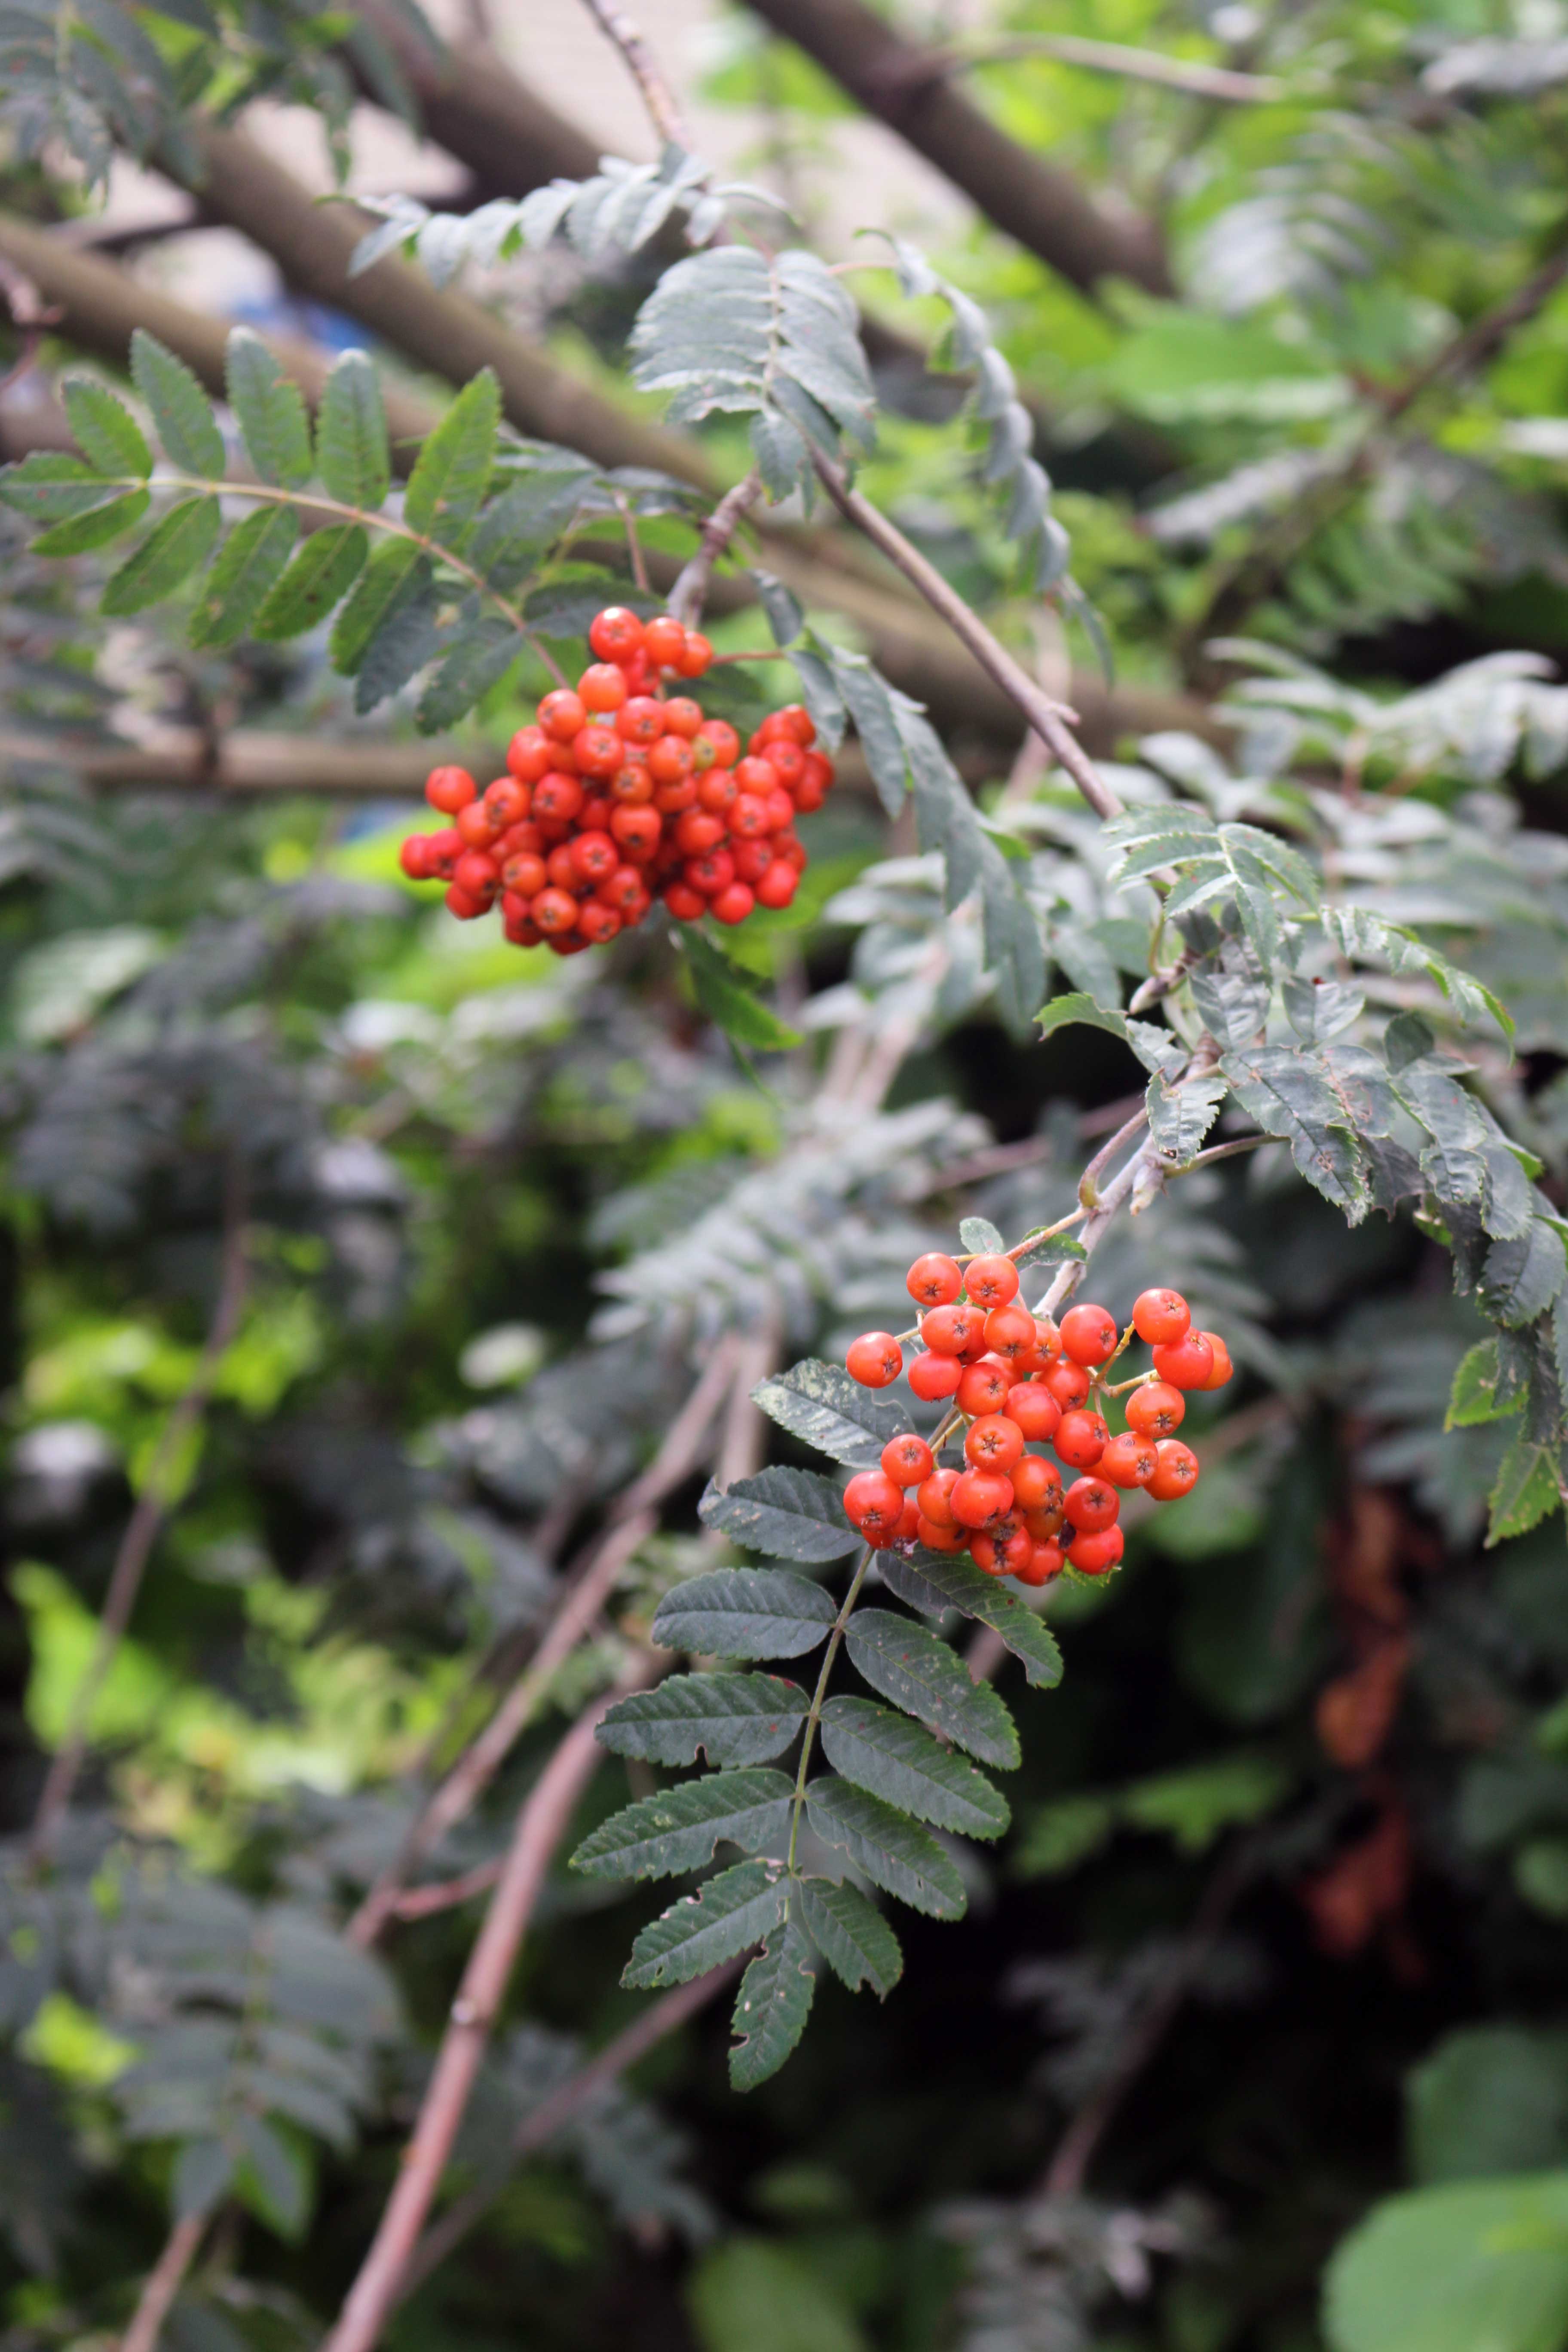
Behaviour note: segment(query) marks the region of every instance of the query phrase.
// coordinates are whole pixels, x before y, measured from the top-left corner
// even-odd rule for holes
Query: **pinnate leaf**
[[[461,547],[479,509],[491,470],[500,411],[500,388],[492,369],[485,368],[465,386],[423,446],[405,492],[404,515],[408,526],[456,550]]]
[[[1500,1375],[1498,1341],[1490,1339],[1470,1348],[1456,1370],[1445,1424],[1446,1430],[1479,1425],[1506,1418],[1521,1410],[1523,1402],[1522,1391],[1504,1397],[1500,1394]]]
[[[773,1934],[765,1951],[751,1963],[742,1979],[732,2020],[733,2032],[740,2037],[730,2054],[730,2081],[736,2091],[750,2090],[776,2072],[801,2039],[816,1987],[812,1948],[792,1915]]]
[[[852,1992],[867,1982],[884,2000],[902,1974],[902,1955],[896,1936],[871,1903],[852,1885],[811,1876],[800,1882],[798,1896],[802,1921],[811,1937],[836,1973]]]
[[[343,675],[353,675],[360,667],[374,637],[393,613],[416,568],[423,560],[416,543],[400,538],[384,542],[372,554],[355,590],[333,627],[330,653],[334,668]]]
[[[881,1799],[830,1773],[812,1780],[807,1789],[807,1816],[816,1833],[846,1853],[855,1866],[884,1890],[927,1915],[952,1920],[962,1916],[967,1906],[963,1885],[955,1865],[931,1832]]]
[[[106,584],[100,610],[115,617],[137,613],[168,596],[208,556],[220,528],[220,506],[216,496],[206,495],[180,501],[169,510]]]
[[[1005,1798],[984,1777],[942,1746],[917,1723],[868,1700],[842,1695],[827,1701],[821,1717],[820,1735],[826,1758],[842,1776],[910,1814],[944,1829],[983,1838],[999,1837],[1009,1824],[1010,1810]]]
[[[683,1897],[638,1933],[621,1981],[627,1989],[648,1989],[684,1982],[736,1956],[772,1933],[780,1924],[790,1888],[781,1863],[751,1859],[715,1874],[694,1894]]]
[[[152,335],[138,327],[132,336],[131,368],[133,381],[151,412],[163,447],[173,463],[183,471],[206,480],[221,480],[226,469],[226,447],[209,401],[193,372]]]
[[[143,488],[118,493],[67,520],[58,522],[40,533],[32,543],[34,552],[44,557],[63,557],[88,551],[121,535],[140,520],[150,505],[150,492]]]
[[[321,623],[359,576],[369,555],[369,537],[363,524],[349,523],[327,527],[313,532],[266,598],[252,625],[252,635],[264,641],[281,641],[306,632]]]
[[[223,646],[236,643],[246,632],[286,566],[299,532],[299,517],[286,507],[263,507],[243,520],[230,534],[212,567],[191,620],[190,635],[193,645]]]
[[[251,462],[263,483],[288,488],[299,488],[310,479],[312,465],[310,428],[304,403],[297,385],[287,377],[276,357],[259,337],[243,328],[231,333],[226,354],[226,383],[229,403],[238,422]]]
[[[701,1752],[713,1766],[742,1766],[767,1761],[783,1752],[796,1738],[809,1707],[805,1692],[784,1678],[758,1674],[711,1673],[671,1675],[650,1690],[635,1693],[611,1706],[601,1720],[595,1737],[615,1753],[636,1756],[665,1766],[691,1765]]]
[[[758,998],[736,968],[701,932],[689,927],[683,930],[682,939],[697,1003],[720,1029],[738,1045],[760,1052],[785,1051],[802,1043],[801,1037]]]
[[[875,1467],[888,1441],[911,1425],[900,1406],[879,1400],[839,1367],[808,1358],[762,1382],[752,1393],[752,1402],[773,1421],[832,1459],[852,1468]]]
[[[1520,1431],[1504,1454],[1489,1502],[1488,1546],[1528,1532],[1556,1509],[1562,1498],[1560,1481],[1562,1475],[1559,1449],[1554,1445],[1531,1442],[1527,1431]]]
[[[883,1580],[897,1596],[927,1615],[939,1615],[952,1608],[991,1627],[1023,1665],[1027,1682],[1034,1686],[1053,1687],[1061,1680],[1063,1666],[1059,1646],[1049,1626],[1001,1582],[982,1573],[966,1557],[918,1550],[910,1563],[890,1552],[882,1555],[879,1565]]]
[[[461,718],[504,676],[521,650],[521,641],[512,624],[499,616],[485,616],[469,625],[453,642],[421,696],[416,720],[422,732],[434,732]]]
[[[818,1474],[785,1467],[772,1467],[721,1491],[710,1485],[699,1505],[699,1515],[706,1525],[718,1528],[749,1549],[774,1557],[809,1562],[825,1562],[843,1556],[857,1548],[861,1539],[845,1517],[839,1489]]]
[[[572,1866],[592,1876],[640,1878],[679,1874],[700,1867],[710,1860],[721,1839],[752,1849],[784,1838],[793,1785],[784,1774],[766,1769],[714,1773],[627,1805],[589,1835],[572,1857]]]
[[[820,1645],[838,1613],[836,1602],[820,1586],[784,1570],[729,1569],[700,1575],[678,1586],[662,1600],[653,1620],[652,1639],[666,1647],[712,1656],[768,1658],[801,1655]]]
[[[108,387],[89,378],[67,378],[61,395],[73,436],[89,464],[107,475],[125,475],[143,479],[153,471],[153,455],[142,430],[129,409]]]
[[[330,372],[321,402],[317,428],[317,467],[323,484],[331,498],[362,510],[379,510],[388,495],[391,475],[387,431],[379,382],[366,353],[352,350],[342,354]]]
[[[1016,1730],[1007,1708],[991,1687],[974,1683],[956,1653],[927,1629],[889,1612],[862,1608],[849,1621],[845,1639],[853,1664],[881,1696],[984,1761],[1007,1769],[1020,1761]]]

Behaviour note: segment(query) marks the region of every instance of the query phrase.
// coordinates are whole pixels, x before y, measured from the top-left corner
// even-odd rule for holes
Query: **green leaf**
[[[705,1865],[721,1839],[752,1849],[785,1835],[793,1784],[784,1774],[766,1769],[710,1774],[626,1806],[590,1834],[571,1858],[571,1866],[593,1876],[640,1878],[680,1874]]]
[[[226,470],[226,450],[214,412],[195,373],[144,329],[134,329],[131,344],[131,370],[135,385],[151,412],[163,448],[176,467],[203,480],[221,481]]]
[[[1123,1789],[1117,1801],[1121,1817],[1135,1828],[1169,1834],[1182,1853],[1193,1855],[1205,1851],[1226,1829],[1256,1822],[1276,1809],[1291,1787],[1291,1777],[1276,1759],[1242,1751],[1146,1778]]]
[[[217,2139],[198,2138],[186,2141],[178,2150],[170,2186],[170,2201],[175,2215],[180,2218],[210,2212],[233,2187],[236,2157]]]
[[[721,1491],[710,1484],[699,1504],[699,1517],[749,1549],[777,1558],[810,1562],[826,1562],[856,1549],[862,1539],[845,1517],[839,1488],[816,1473],[774,1466]]]
[[[1468,1350],[1456,1370],[1445,1425],[1447,1431],[1497,1422],[1521,1411],[1524,1398],[1521,1391],[1502,1401],[1498,1396],[1500,1374],[1498,1342],[1494,1339],[1478,1343]]]
[[[1021,1822],[1022,1833],[1011,1855],[1013,1873],[1021,1879],[1066,1875],[1108,1843],[1115,1828],[1116,1808],[1110,1799],[1087,1794],[1069,1796],[1033,1809]]]
[[[309,2221],[312,2170],[304,2148],[288,2139],[268,2118],[240,2109],[232,2126],[243,2152],[235,2177],[235,2192],[239,2200],[286,2241],[298,2242]]]
[[[1479,1287],[1480,1305],[1490,1318],[1513,1328],[1531,1322],[1548,1307],[1563,1287],[1567,1264],[1562,1239],[1546,1220],[1536,1216],[1521,1238],[1494,1240],[1486,1258]]]
[[[798,1897],[803,1925],[840,1980],[853,1992],[868,1982],[881,1999],[886,1999],[902,1974],[903,1959],[897,1937],[872,1904],[854,1885],[810,1876],[800,1882]]]
[[[973,1216],[961,1219],[959,1229],[961,1244],[965,1254],[1005,1254],[1006,1245],[1005,1237],[997,1227],[987,1219]]]
[[[63,402],[72,434],[88,462],[106,475],[126,475],[144,479],[153,470],[153,454],[138,424],[126,405],[104,385],[89,378],[67,377],[62,388]]]
[[[954,1864],[931,1832],[878,1797],[834,1775],[822,1775],[808,1783],[807,1811],[811,1827],[824,1841],[845,1851],[854,1866],[887,1892],[929,1916],[955,1920],[963,1916],[967,1906],[963,1881]]]
[[[481,505],[491,471],[500,413],[500,386],[492,370],[486,367],[465,385],[441,421],[426,440],[405,490],[404,519],[409,527],[455,550],[461,550]]]
[[[0,498],[32,524],[55,523],[74,519],[101,508],[109,500],[124,493],[126,486],[122,479],[107,478],[95,467],[63,453],[38,450],[0,470]]]
[[[436,732],[458,720],[500,681],[521,652],[523,642],[512,624],[498,615],[479,620],[462,631],[450,646],[421,696],[416,722],[422,732]]]
[[[908,792],[908,761],[889,688],[877,671],[860,658],[834,650],[833,671],[840,693],[854,723],[875,786],[886,813],[895,819],[900,812]]]
[[[1523,1431],[1514,1438],[1503,1458],[1489,1502],[1489,1524],[1486,1543],[1489,1548],[1508,1538],[1524,1534],[1555,1510],[1561,1499],[1559,1455],[1555,1446],[1531,1443]]]
[[[1336,2251],[1326,2275],[1325,2331],[1331,2352],[1561,2352],[1568,2328],[1568,2171],[1558,2170],[1491,2182],[1421,2189],[1384,2200]]]
[[[751,1860],[731,1867],[705,1882],[696,1893],[683,1897],[637,1934],[621,1983],[627,1989],[648,1989],[684,1982],[736,1956],[774,1931],[782,1919],[790,1887],[781,1863]]]
[[[811,1946],[792,1916],[774,1933],[766,1950],[751,1963],[741,1980],[731,2026],[739,2039],[730,2053],[730,2079],[736,2092],[752,2089],[778,2071],[798,2042],[805,2029],[816,1985]]]
[[[420,548],[412,541],[395,538],[380,545],[371,557],[353,593],[339,616],[330,639],[332,667],[342,675],[353,675],[361,666],[374,636],[391,615],[422,558]]]
[[[1005,1799],[984,1777],[941,1745],[919,1725],[872,1702],[843,1695],[828,1700],[821,1714],[820,1735],[826,1759],[847,1779],[915,1817],[948,1830],[981,1838],[993,1838],[1003,1834],[1012,1817]]]
[[[365,512],[380,510],[390,489],[391,470],[387,432],[379,383],[371,362],[362,351],[344,352],[329,373],[317,421],[317,470],[331,498]]]
[[[1243,1109],[1268,1134],[1289,1141],[1296,1167],[1353,1225],[1365,1214],[1370,1200],[1359,1144],[1348,1126],[1341,1098],[1316,1058],[1296,1048],[1265,1046],[1226,1056],[1222,1067]]]
[[[706,2250],[692,2267],[686,2294],[695,2327],[695,2336],[679,2339],[704,2352],[868,2352],[867,2340],[835,2278],[828,2276],[810,2240],[799,2253],[779,2240],[734,2231]]]
[[[122,616],[134,614],[167,597],[208,556],[220,528],[221,511],[217,497],[206,495],[180,501],[172,508],[106,584],[100,607],[107,615]]]
[[[260,338],[247,330],[238,329],[230,333],[226,354],[226,383],[230,405],[240,426],[248,455],[262,483],[296,488],[309,481],[312,468],[310,426],[305,404],[298,388],[285,374],[277,358]]]
[[[1568,2163],[1568,2036],[1500,2023],[1451,2032],[1405,2079],[1406,2144],[1410,2173],[1420,2185],[1531,2172]]]
[[[782,1022],[747,986],[738,971],[701,932],[685,924],[680,933],[698,1003],[721,1030],[742,1047],[768,1052],[787,1050],[802,1043],[801,1034]]]
[[[889,1439],[910,1428],[908,1416],[898,1405],[879,1401],[838,1366],[808,1358],[762,1382],[752,1393],[752,1400],[770,1419],[819,1452],[852,1469],[875,1467]]]
[[[1213,1071],[1190,1078],[1178,1087],[1173,1087],[1161,1076],[1152,1076],[1145,1093],[1151,1140],[1163,1160],[1174,1169],[1185,1167],[1201,1149],[1228,1089],[1226,1079]]]
[[[884,1580],[897,1596],[927,1614],[937,1615],[950,1607],[991,1627],[1023,1665],[1026,1680],[1032,1686],[1053,1687],[1061,1681],[1063,1664],[1059,1646],[1048,1624],[1012,1592],[960,1555],[944,1555],[921,1550],[906,1564],[890,1553],[882,1554],[879,1564]]]
[[[713,1766],[742,1766],[768,1761],[784,1751],[796,1738],[809,1708],[805,1694],[787,1679],[765,1675],[714,1673],[671,1675],[650,1690],[635,1693],[611,1706],[601,1720],[595,1737],[615,1753],[637,1756],[665,1766],[689,1765],[703,1752]]]
[[[32,542],[32,552],[45,557],[64,557],[88,551],[121,535],[139,521],[150,504],[150,493],[143,488],[115,495],[101,504],[56,524],[38,534]]]
[[[277,642],[302,634],[321,624],[358,576],[369,554],[369,537],[363,524],[352,523],[328,527],[312,533],[263,603],[252,625],[252,635],[263,641]]]
[[[710,1656],[768,1658],[801,1655],[822,1644],[837,1614],[837,1603],[819,1585],[783,1570],[728,1569],[696,1577],[676,1587],[661,1601],[653,1621],[652,1640],[665,1647]]]
[[[1004,1769],[1015,1768],[1020,1759],[1016,1730],[1007,1708],[990,1685],[974,1684],[963,1662],[947,1644],[923,1627],[887,1611],[861,1608],[849,1621],[845,1638],[851,1660],[863,1677],[885,1697],[983,1760]]]
[[[192,617],[189,635],[193,646],[226,646],[236,643],[247,630],[286,566],[299,532],[299,515],[289,508],[268,507],[258,509],[236,526],[214,562]]]

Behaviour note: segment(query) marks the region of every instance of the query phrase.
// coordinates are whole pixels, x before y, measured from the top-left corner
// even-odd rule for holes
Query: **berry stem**
[[[805,1801],[810,1760],[833,1664],[873,1556],[872,1547],[866,1546],[832,1629],[807,1716],[793,1798],[786,1868],[789,1874],[795,1875],[799,1823]]]
[[[1034,1244],[1050,1239],[1068,1230],[1089,1213],[1089,1206],[1080,1202],[1079,1206],[1054,1223],[1032,1230],[1005,1254],[1010,1258],[1016,1258]]]

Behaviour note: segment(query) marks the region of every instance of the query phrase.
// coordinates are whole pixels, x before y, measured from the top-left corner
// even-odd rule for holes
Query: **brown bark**
[[[355,13],[393,51],[416,98],[427,135],[468,167],[474,176],[476,198],[516,197],[557,177],[584,179],[597,171],[601,147],[539,97],[488,43],[470,39],[451,43],[437,60],[413,34],[405,18],[384,0],[361,0]]]
[[[1082,290],[1092,295],[1103,280],[1122,277],[1157,295],[1173,291],[1160,234],[1153,223],[1101,209],[1067,172],[1042,161],[1003,131],[943,77],[944,68],[899,34],[863,0],[748,0],[752,11],[803,48],[865,109],[881,119],[966,194],[991,221]]]

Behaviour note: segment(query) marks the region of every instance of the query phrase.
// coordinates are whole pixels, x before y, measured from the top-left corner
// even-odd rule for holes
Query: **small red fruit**
[[[994,1412],[974,1419],[966,1433],[964,1443],[965,1457],[973,1467],[1008,1474],[1020,1460],[1024,1448],[1024,1436],[1014,1422]]]
[[[1054,1440],[1055,1450],[1062,1462],[1078,1470],[1089,1470],[1097,1465],[1109,1440],[1107,1425],[1098,1413],[1074,1409],[1064,1415]]]
[[[616,730],[627,745],[646,751],[666,732],[665,704],[650,695],[635,695],[623,704],[616,715]]]
[[[953,1527],[940,1527],[917,1514],[916,1538],[930,1550],[950,1554],[963,1549],[965,1542],[965,1533]]]
[[[533,789],[532,814],[537,820],[567,824],[580,814],[584,799],[582,786],[575,776],[555,770],[546,774]]]
[[[1192,1311],[1181,1293],[1169,1288],[1151,1288],[1142,1293],[1134,1303],[1131,1320],[1139,1337],[1151,1345],[1168,1345],[1181,1339],[1190,1327]]]
[[[953,1396],[960,1383],[964,1369],[957,1358],[929,1352],[913,1357],[907,1370],[910,1387],[916,1396],[925,1402],[937,1402]]]
[[[1157,1467],[1146,1489],[1156,1501],[1165,1502],[1177,1501],[1192,1491],[1200,1475],[1200,1465],[1192,1450],[1180,1440],[1167,1439],[1157,1444]]]
[[[843,1505],[847,1516],[871,1545],[879,1546],[894,1540],[904,1508],[904,1491],[882,1472],[867,1470],[851,1478],[844,1493]]]
[[[902,1351],[899,1342],[892,1335],[883,1332],[869,1332],[861,1335],[852,1342],[847,1353],[846,1363],[851,1377],[862,1385],[873,1388],[886,1387],[897,1379],[902,1369]]]
[[[951,1502],[952,1492],[960,1474],[951,1468],[933,1470],[920,1485],[916,1496],[918,1506],[928,1521],[941,1528],[951,1528],[954,1523]]]
[[[1019,1582],[1031,1587],[1042,1586],[1062,1571],[1064,1555],[1060,1545],[1053,1540],[1033,1540],[1029,1563],[1015,1571]]]
[[[686,677],[696,677],[704,674],[713,659],[713,650],[710,640],[700,633],[687,630],[683,647],[676,664],[680,675]]]
[[[1071,1564],[1082,1573],[1094,1576],[1107,1573],[1120,1563],[1124,1550],[1124,1534],[1119,1526],[1113,1526],[1099,1533],[1079,1535],[1066,1555]]]
[[[1171,1436],[1184,1419],[1184,1398],[1179,1390],[1165,1381],[1149,1381],[1134,1389],[1126,1399],[1125,1412],[1131,1428],[1140,1435],[1156,1439]]]
[[[1032,1442],[1047,1441],[1054,1436],[1059,1424],[1062,1409],[1057,1399],[1042,1382],[1031,1381],[1015,1383],[1008,1391],[1000,1410],[1017,1425],[1026,1439]]]
[[[577,927],[578,904],[568,891],[552,887],[539,893],[531,903],[530,912],[533,921],[547,939],[572,931]]]
[[[1199,1390],[1206,1386],[1214,1369],[1213,1349],[1208,1339],[1201,1333],[1189,1330],[1180,1340],[1170,1346],[1156,1346],[1153,1350],[1153,1367],[1158,1377],[1179,1390]]]
[[[985,1319],[984,1333],[988,1349],[1014,1365],[1021,1355],[1033,1351],[1036,1339],[1034,1318],[1024,1307],[1015,1303],[990,1310]]]
[[[773,909],[781,910],[791,904],[798,887],[798,872],[793,864],[780,858],[770,860],[755,886],[757,903]]]
[[[577,926],[579,931],[591,944],[599,945],[608,944],[622,929],[622,917],[595,898],[587,900],[580,907]]]
[[[1062,1480],[1056,1465],[1038,1455],[1026,1454],[1010,1473],[1018,1507],[1027,1512],[1058,1507],[1062,1496]]]
[[[586,709],[592,712],[613,712],[619,709],[627,699],[627,686],[624,670],[611,662],[602,662],[591,666],[584,671],[578,682],[577,691]]]
[[[1014,1505],[1014,1487],[1006,1475],[972,1468],[958,1475],[949,1497],[949,1507],[956,1524],[983,1530],[1005,1516]]]
[[[906,1279],[906,1287],[917,1305],[928,1308],[948,1304],[956,1299],[963,1286],[962,1271],[952,1258],[940,1252],[928,1252],[918,1257],[910,1265]]]
[[[431,806],[448,815],[453,815],[477,797],[478,787],[472,776],[459,766],[440,766],[431,772],[426,785],[426,797]]]
[[[1121,1334],[1114,1318],[1100,1306],[1086,1304],[1072,1307],[1060,1320],[1060,1344],[1066,1355],[1080,1366],[1096,1367],[1104,1364],[1115,1352]]]
[[[956,1392],[958,1406],[963,1413],[973,1416],[999,1414],[1010,1388],[1014,1384],[1011,1368],[987,1356],[968,1366],[963,1372]]]
[[[1115,1487],[1098,1475],[1079,1477],[1067,1490],[1064,1498],[1064,1513],[1068,1521],[1081,1534],[1100,1533],[1116,1523],[1120,1509],[1120,1496]]]
[[[428,836],[416,834],[409,836],[400,845],[399,858],[401,869],[408,878],[424,881],[434,877],[427,844]]]
[[[460,920],[471,920],[485,913],[491,902],[489,898],[476,898],[462,889],[454,881],[445,892],[445,902],[450,912]]]
[[[644,624],[643,648],[650,662],[660,667],[678,666],[685,649],[686,633],[680,622],[664,614]]]
[[[1064,1359],[1049,1365],[1043,1375],[1043,1384],[1065,1412],[1082,1407],[1088,1399],[1090,1384],[1089,1373],[1084,1368],[1069,1360]]]
[[[603,609],[589,625],[588,639],[591,648],[604,661],[628,663],[644,648],[644,625],[636,613],[626,607],[610,606]]]
[[[987,1310],[1007,1305],[1016,1295],[1019,1287],[1018,1270],[1010,1258],[998,1254],[984,1254],[971,1259],[965,1270],[965,1288],[970,1300]]]
[[[1154,1440],[1130,1430],[1112,1438],[1105,1449],[1097,1466],[1098,1474],[1118,1487],[1125,1489],[1146,1486],[1158,1466]]]
[[[576,736],[586,723],[587,712],[581,697],[570,689],[561,688],[547,693],[538,705],[538,719],[546,735],[557,741],[567,742]]]
[[[1226,1344],[1215,1333],[1205,1331],[1197,1335],[1209,1342],[1213,1353],[1214,1362],[1210,1375],[1202,1384],[1205,1391],[1216,1390],[1226,1383],[1232,1378],[1234,1369]]]
[[[736,925],[745,920],[752,912],[756,902],[753,891],[745,882],[736,879],[711,900],[710,910],[715,919],[727,925]]]
[[[552,764],[552,747],[542,729],[531,724],[517,731],[512,737],[506,754],[506,764],[510,772],[521,782],[531,784],[538,782]]]
[[[692,922],[700,919],[706,911],[707,901],[684,883],[676,883],[668,887],[663,894],[665,906],[674,919],[682,922]]]
[[[925,1316],[921,1326],[921,1336],[928,1349],[940,1355],[959,1357],[983,1339],[983,1317],[975,1307],[964,1303],[940,1306]]]

